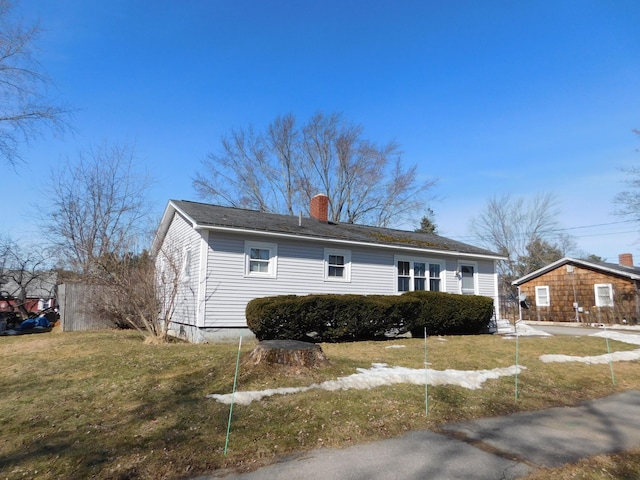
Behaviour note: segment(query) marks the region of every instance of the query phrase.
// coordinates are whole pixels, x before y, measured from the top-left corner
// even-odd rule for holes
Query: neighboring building
[[[27,313],[36,313],[45,309],[56,306],[56,290],[57,274],[54,272],[41,272],[33,273],[26,271],[6,271],[0,278],[0,312],[7,312],[18,311],[18,306],[23,305]]]
[[[171,200],[166,208],[154,242],[159,283],[170,291],[171,278],[178,278],[172,321],[172,332],[195,343],[247,334],[245,311],[247,303],[253,298],[289,294],[382,294],[393,295],[412,290],[434,290],[462,294],[474,294],[493,297],[497,312],[498,285],[495,262],[504,258],[493,252],[448,239],[437,235],[350,224],[338,224],[327,221],[328,197],[318,194],[310,203],[311,218],[282,215],[192,202]],[[172,299],[169,293],[164,300],[169,305]]]
[[[521,310],[523,320],[598,323],[622,323],[637,324],[640,317],[640,299],[639,295],[640,279],[640,268],[633,266],[633,258],[631,254],[620,254],[618,264],[568,258],[563,258],[544,267],[513,282],[526,297],[525,301],[529,307]]]

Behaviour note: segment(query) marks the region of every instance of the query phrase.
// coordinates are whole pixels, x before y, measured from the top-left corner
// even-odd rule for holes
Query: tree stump
[[[248,357],[248,361],[255,365],[265,364],[268,365],[281,365],[296,370],[303,368],[309,368],[320,367],[328,364],[328,361],[321,348],[320,345],[306,342],[290,340],[266,340],[260,342],[252,351]]]

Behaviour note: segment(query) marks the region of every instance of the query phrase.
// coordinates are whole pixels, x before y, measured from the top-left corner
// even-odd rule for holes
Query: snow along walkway
[[[604,354],[596,356],[575,356],[559,354],[546,354],[539,357],[542,362],[547,363],[558,362],[562,363],[567,362],[579,362],[589,364],[606,364],[610,362],[627,361],[631,361],[640,360],[640,349],[635,350],[614,352],[610,354]],[[640,335],[629,334],[605,330],[588,336],[607,338],[634,345],[640,345]]]

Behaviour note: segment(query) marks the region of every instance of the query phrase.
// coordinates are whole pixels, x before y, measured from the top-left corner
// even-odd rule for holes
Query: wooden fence
[[[114,327],[109,321],[96,314],[95,308],[98,297],[102,302],[105,296],[100,294],[103,287],[93,285],[79,284],[67,284],[58,285],[58,299],[60,311],[60,323],[62,331],[73,331],[96,330]]]

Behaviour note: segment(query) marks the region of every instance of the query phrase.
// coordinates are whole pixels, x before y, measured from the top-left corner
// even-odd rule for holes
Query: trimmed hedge
[[[488,325],[493,313],[493,300],[487,297],[459,295],[436,292],[409,292],[401,296],[367,295],[318,295],[298,296],[292,295],[258,298],[249,302],[246,309],[247,325],[259,340],[285,339],[324,342],[335,342],[379,339],[390,333],[399,334],[411,331],[414,336],[423,336],[426,325],[428,335],[477,333]]]
[[[368,340],[383,338],[388,331],[403,333],[408,331],[409,325],[408,321],[416,317],[419,312],[421,302],[417,298],[375,295],[368,296],[358,295],[323,295],[293,296],[284,296],[258,298],[249,302],[246,309],[247,324],[259,340],[284,339],[325,342]]]
[[[419,316],[414,319],[413,325],[409,329],[414,337],[424,337],[424,329],[426,326],[428,335],[440,335],[451,334],[455,335],[468,334],[477,334],[488,326],[494,312],[493,300],[489,297],[472,295],[464,295],[425,291],[406,292],[402,297],[418,298],[421,302],[421,310]]]

